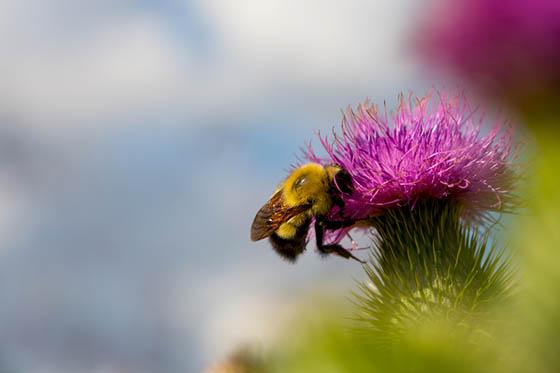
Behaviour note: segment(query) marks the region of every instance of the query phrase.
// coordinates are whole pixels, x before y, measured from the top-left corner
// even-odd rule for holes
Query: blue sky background
[[[244,342],[265,343],[274,332],[273,326],[297,300],[312,291],[335,292],[350,285],[363,274],[359,265],[336,258],[322,259],[310,250],[294,267],[280,260],[264,242],[255,244],[248,240],[251,220],[295,158],[298,148],[313,137],[313,130],[329,130],[341,121],[340,109],[366,99],[394,102],[398,93],[412,89],[421,94],[436,83],[407,51],[406,40],[422,3],[411,0],[386,1],[254,0],[133,1],[125,0],[5,0],[0,3],[0,82],[0,297],[0,365],[17,372],[195,372]]]

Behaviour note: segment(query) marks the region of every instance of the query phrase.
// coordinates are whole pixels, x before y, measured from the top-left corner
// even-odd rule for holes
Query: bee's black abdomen
[[[275,234],[272,234],[269,238],[272,248],[284,259],[290,262],[295,262],[297,258],[305,249],[306,244],[305,240],[297,239],[287,240],[282,238]]]
[[[290,262],[295,262],[298,256],[305,251],[307,243],[307,236],[309,228],[309,222],[306,222],[298,231],[296,235],[291,239],[285,239],[280,237],[274,232],[269,238],[272,248],[284,259]]]

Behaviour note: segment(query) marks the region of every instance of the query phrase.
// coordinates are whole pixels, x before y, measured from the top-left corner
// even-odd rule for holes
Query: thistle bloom
[[[421,200],[447,200],[460,202],[462,209],[462,217],[468,220],[482,221],[490,219],[489,212],[501,212],[509,210],[513,204],[512,188],[514,180],[510,165],[511,135],[497,124],[485,135],[480,129],[480,120],[475,120],[473,111],[464,97],[447,98],[443,96],[404,100],[401,95],[400,104],[393,114],[380,113],[375,105],[365,102],[358,106],[357,110],[348,109],[345,114],[340,134],[334,133],[331,139],[319,135],[321,143],[328,156],[324,158],[318,157],[310,144],[305,151],[305,159],[324,164],[335,163],[347,170],[353,178],[354,193],[344,196],[345,207],[344,215],[356,219],[364,219],[381,215],[389,209],[408,206],[412,208]]]
[[[500,98],[505,98],[524,110],[536,105],[543,101],[554,104],[558,98],[557,92],[560,85],[560,0],[463,0],[461,1],[439,1],[434,12],[430,12],[421,26],[421,30],[416,33],[419,49],[431,62],[447,67],[481,87],[485,91]]]
[[[353,179],[353,193],[342,195],[345,210],[332,209],[331,221],[343,214],[352,219],[367,219],[367,225],[375,228],[370,254],[371,261],[364,267],[372,287],[362,283],[358,301],[361,311],[358,317],[372,327],[382,339],[407,334],[410,328],[434,318],[455,322],[486,312],[486,305],[510,295],[510,270],[508,262],[488,239],[490,230],[478,224],[492,219],[491,212],[504,212],[512,209],[514,200],[512,192],[515,176],[511,166],[512,141],[510,132],[501,128],[499,121],[489,130],[481,130],[481,121],[463,96],[451,97],[441,95],[405,100],[401,95],[400,104],[392,113],[382,112],[368,102],[346,111],[340,133],[334,133],[332,138],[319,136],[327,157],[320,158],[309,144],[304,155],[308,160],[324,164],[335,163],[345,169]],[[348,228],[329,232],[328,241],[340,242]]]

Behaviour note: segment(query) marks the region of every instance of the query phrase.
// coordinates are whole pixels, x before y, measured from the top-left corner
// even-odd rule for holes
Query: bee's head
[[[328,176],[329,181],[331,186],[336,190],[341,192],[345,194],[351,194],[353,187],[352,179],[349,173],[345,170],[339,166],[335,164],[331,164],[324,167]]]
[[[322,165],[315,163],[308,163],[292,171],[292,172],[284,182],[283,187],[284,198],[289,205],[294,206],[309,203],[314,203],[318,200],[328,199],[328,194],[330,186],[328,173]]]

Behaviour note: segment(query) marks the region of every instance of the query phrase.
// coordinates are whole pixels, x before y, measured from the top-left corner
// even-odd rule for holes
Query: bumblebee
[[[348,172],[336,165],[323,166],[316,163],[307,163],[293,170],[256,214],[251,229],[251,241],[257,241],[268,237],[272,247],[281,257],[293,263],[306,248],[309,229],[313,221],[318,252],[326,255],[333,253],[345,258],[351,258],[362,262],[348,250],[337,244],[323,244],[324,233],[326,229],[338,229],[354,225],[354,221],[350,220],[330,221],[327,217],[333,206],[338,206],[340,215],[343,216],[344,204],[341,194],[350,194],[352,190],[352,180]]]

